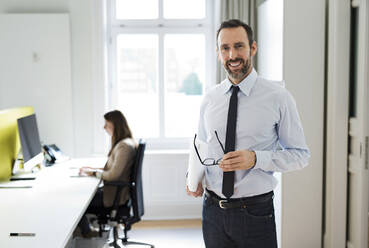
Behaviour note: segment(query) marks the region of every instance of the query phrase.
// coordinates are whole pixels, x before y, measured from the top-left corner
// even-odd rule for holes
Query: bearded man
[[[246,24],[238,20],[230,20],[222,23],[217,33],[217,49],[218,57],[227,72],[228,78],[207,92],[201,105],[200,111],[199,128],[194,140],[194,146],[201,141],[207,144],[207,156],[202,158],[198,152],[199,161],[205,168],[205,194],[204,194],[202,223],[204,241],[207,248],[227,248],[236,247],[259,248],[276,248],[277,244],[273,198],[273,191],[277,184],[273,172],[284,172],[304,168],[308,163],[310,153],[306,143],[301,123],[294,99],[281,82],[267,80],[259,76],[253,67],[252,60],[257,51],[257,45],[253,38],[252,29]],[[202,183],[198,182],[197,191],[193,192],[186,188],[188,194],[195,197],[203,196],[204,190]]]

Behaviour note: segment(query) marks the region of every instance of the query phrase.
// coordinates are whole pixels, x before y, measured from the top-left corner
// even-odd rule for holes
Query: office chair
[[[144,213],[143,187],[142,184],[142,165],[146,144],[140,139],[135,159],[132,170],[131,178],[130,182],[119,181],[109,182],[104,182],[104,185],[116,186],[117,189],[112,207],[92,210],[88,211],[94,213],[97,217],[97,221],[100,227],[100,236],[102,236],[102,232],[106,230],[104,227],[108,224],[113,228],[109,229],[112,231],[113,241],[109,243],[109,246],[116,248],[121,246],[117,243],[120,239],[124,246],[129,245],[145,245],[154,248],[154,245],[140,242],[129,241],[127,234],[133,224],[139,222]],[[130,197],[128,203],[119,206],[121,190],[125,187],[129,187]],[[121,223],[124,227],[124,237],[119,239],[118,232],[118,227]]]

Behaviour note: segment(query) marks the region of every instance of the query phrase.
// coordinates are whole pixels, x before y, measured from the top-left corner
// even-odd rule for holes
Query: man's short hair
[[[251,27],[245,23],[237,19],[233,19],[229,20],[222,22],[218,30],[217,29],[216,42],[218,48],[218,37],[221,30],[227,28],[232,28],[243,27],[247,34],[249,42],[250,47],[252,46],[253,40],[253,32]]]

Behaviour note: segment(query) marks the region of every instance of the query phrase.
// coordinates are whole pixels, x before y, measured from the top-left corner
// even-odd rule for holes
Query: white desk
[[[32,188],[26,188],[0,189],[0,246],[8,248],[31,247],[39,248],[46,247],[65,247],[71,235],[92,199],[99,184],[100,180],[92,177],[70,177],[72,173],[70,167],[92,166],[93,167],[103,167],[106,159],[102,158],[95,158],[93,159],[74,159],[66,162],[42,169],[37,175]],[[9,233],[35,233],[35,237],[10,237]]]

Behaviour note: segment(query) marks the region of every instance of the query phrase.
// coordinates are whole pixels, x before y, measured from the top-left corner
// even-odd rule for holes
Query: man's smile
[[[235,61],[231,61],[227,63],[228,67],[233,70],[241,69],[243,64],[243,61],[240,59],[239,59]]]

